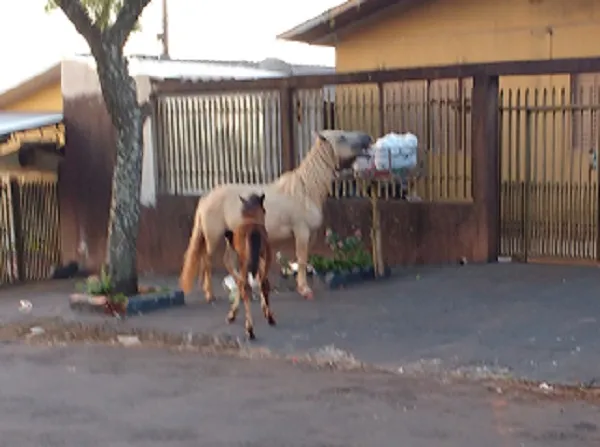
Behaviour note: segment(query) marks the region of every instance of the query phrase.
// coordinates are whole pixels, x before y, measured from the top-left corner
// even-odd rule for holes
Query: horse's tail
[[[197,216],[184,258],[183,266],[180,277],[180,286],[183,292],[187,295],[193,289],[195,277],[198,273],[202,256],[205,250],[205,237],[202,230],[202,220]]]
[[[254,279],[256,278],[259,268],[261,250],[262,240],[262,232],[258,229],[252,229],[248,234],[247,240],[249,257],[248,255],[247,267],[248,271]]]

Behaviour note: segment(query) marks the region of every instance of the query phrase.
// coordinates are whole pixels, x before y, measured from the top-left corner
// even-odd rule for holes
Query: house
[[[61,63],[56,63],[49,68],[5,91],[0,93],[0,111],[48,113],[62,112],[61,73]]]
[[[596,43],[600,34],[600,0],[350,0],[279,35],[279,39],[335,47],[336,71],[341,72],[479,63],[593,57],[600,56],[600,50]],[[596,246],[598,222],[594,192],[599,188],[596,161],[600,135],[600,74],[577,74],[500,77],[501,109],[500,114],[503,250],[504,254],[533,257],[600,259]],[[384,86],[385,130],[409,129],[418,134],[426,147],[428,168],[438,177],[469,176],[471,168],[467,159],[460,169],[452,169],[461,150],[469,150],[469,132],[465,132],[464,123],[469,121],[469,105],[470,85],[468,80],[394,82]],[[356,105],[369,110],[380,106],[372,85],[360,89],[362,95],[376,98]],[[362,123],[363,127],[380,130],[379,116],[375,115]],[[441,198],[441,193],[435,193],[433,199]]]

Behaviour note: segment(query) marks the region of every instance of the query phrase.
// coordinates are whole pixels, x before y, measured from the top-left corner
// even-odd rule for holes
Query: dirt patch
[[[498,394],[505,394],[516,400],[533,401],[537,402],[548,401],[558,402],[562,401],[566,402],[583,401],[595,404],[600,404],[600,387],[588,386],[585,385],[575,386],[555,384],[548,384],[544,382],[538,382],[514,379],[498,379],[496,380],[488,380],[485,384],[489,391]]]
[[[112,346],[123,346],[133,348],[137,346],[196,351],[205,354],[229,355],[243,358],[277,360],[284,360],[302,368],[368,372],[377,372],[394,377],[403,376],[408,379],[416,375],[395,373],[361,362],[348,353],[329,346],[315,352],[296,355],[280,356],[266,348],[253,346],[229,335],[218,336],[188,332],[178,334],[158,331],[150,329],[125,328],[110,322],[98,324],[70,321],[57,318],[42,318],[10,323],[0,326],[0,343],[25,342],[30,344],[63,345],[70,343],[93,343]],[[600,388],[591,386],[570,386],[504,378],[480,378],[457,377],[450,372],[430,379],[447,384],[464,385],[479,384],[490,393],[501,394],[516,401],[538,402],[543,401],[584,401],[596,405],[600,404]]]

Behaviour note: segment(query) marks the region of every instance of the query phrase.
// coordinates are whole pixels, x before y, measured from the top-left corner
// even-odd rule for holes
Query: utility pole
[[[167,0],[162,0],[162,33],[158,35],[158,39],[161,41],[163,49],[161,56],[162,59],[170,59],[169,49],[168,26],[168,15]]]

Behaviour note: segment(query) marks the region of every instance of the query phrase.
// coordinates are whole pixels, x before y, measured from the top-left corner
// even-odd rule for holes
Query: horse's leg
[[[241,293],[240,285],[242,285],[243,281],[239,280],[241,281],[236,281],[236,286],[237,284],[238,289],[235,296],[234,302],[230,305],[230,310],[227,316],[227,322],[230,323],[234,322],[236,318],[237,312],[239,308],[240,298]]]
[[[202,261],[204,276],[203,287],[206,301],[209,303],[215,300],[214,299],[212,284],[212,259],[216,244],[214,241],[212,241],[206,234],[206,249],[204,257]]]
[[[296,255],[298,265],[297,280],[297,290],[305,299],[313,299],[313,291],[309,286],[307,280],[308,246],[309,248],[310,230],[305,226],[303,227],[295,228],[294,231]]]
[[[223,261],[225,267],[229,274],[234,278],[237,289],[233,303],[231,303],[230,310],[227,316],[227,322],[232,323],[236,318],[237,312],[239,308],[240,298],[240,292],[239,285],[240,287],[241,278],[236,271],[234,263],[232,258],[235,252],[231,246],[227,244],[226,250]]]
[[[268,277],[268,271],[261,275],[260,287],[261,285],[261,308],[264,315],[267,320],[268,324],[272,326],[276,324],[272,310],[270,308],[270,302],[269,297],[271,288],[270,283]]]

